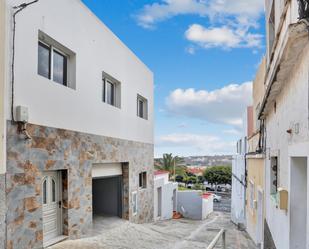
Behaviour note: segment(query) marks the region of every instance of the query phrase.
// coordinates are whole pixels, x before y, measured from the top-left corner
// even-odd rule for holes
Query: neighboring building
[[[188,166],[186,172],[189,173],[190,173],[196,176],[203,176],[203,175],[205,171],[206,167],[202,167]]]
[[[177,206],[178,212],[180,212],[183,217],[190,219],[199,220],[203,220],[207,218],[213,211],[213,194],[208,193],[204,194],[203,193],[202,191],[198,190],[187,190],[183,191],[178,191],[177,196]]]
[[[260,119],[264,121],[266,146],[264,146],[265,155],[265,215],[266,219],[264,231],[264,248],[290,249],[301,248],[309,248],[308,222],[309,218],[308,209],[308,175],[309,141],[309,105],[308,70],[309,66],[308,13],[308,1],[282,1],[266,0],[267,45],[267,59],[265,84],[266,88],[266,93],[261,106]]]
[[[249,116],[250,119],[251,127],[248,131],[248,153],[246,157],[247,173],[246,205],[246,227],[247,231],[255,243],[262,246],[263,242],[264,212],[264,161],[265,157],[262,149],[263,147],[263,123],[259,121],[258,117],[265,90],[264,82],[265,78],[266,61],[264,57],[261,63],[253,83],[253,107],[250,112],[253,114]]]
[[[241,138],[237,143],[237,154],[233,156],[232,165],[232,184],[231,207],[231,218],[232,222],[236,224],[240,227],[245,227],[246,212],[245,208],[246,188],[246,166],[245,159],[247,151],[247,144],[248,130],[252,125],[248,121],[251,114],[250,112],[251,108],[248,108],[244,115],[243,120],[243,134]]]
[[[2,222],[3,216],[0,212],[1,231],[6,230],[0,233],[1,241],[6,241],[7,248],[40,248],[64,238],[78,238],[92,226],[93,215],[107,214],[116,215],[136,223],[149,222],[153,220],[153,195],[154,191],[153,172],[153,73],[79,0],[47,0],[37,2],[20,11],[16,17],[15,69],[14,90],[12,94],[9,68],[12,56],[12,42],[4,43],[3,36],[12,37],[12,12],[20,9],[12,9],[23,1],[17,0],[1,1],[0,26],[0,94],[5,93],[5,118],[3,114],[3,104],[0,102],[0,131],[2,135],[4,118],[6,122],[6,163],[2,161],[3,142],[0,147],[1,199],[6,191],[6,226]],[[3,46],[10,52],[7,56],[3,55]],[[14,120],[22,122],[12,122],[11,107],[14,113]],[[6,91],[2,91],[5,74],[5,83]],[[3,29],[3,16],[7,23]],[[10,106],[13,95],[14,105]],[[6,184],[3,179],[6,174]]]
[[[177,194],[178,184],[175,182],[170,182],[169,179],[169,172],[167,171],[161,171],[159,170],[154,172],[154,219],[157,220],[163,220],[172,219],[173,217],[173,212],[178,210],[177,209]]]

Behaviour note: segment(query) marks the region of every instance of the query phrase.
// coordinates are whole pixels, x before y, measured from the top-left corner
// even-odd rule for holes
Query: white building
[[[159,170],[154,172],[154,216],[155,220],[161,220],[172,219],[174,210],[175,211],[177,211],[177,194],[178,184],[175,182],[170,182],[169,179],[169,172],[165,171],[161,171]]]
[[[153,73],[79,0],[41,0],[28,6],[20,5],[25,0],[5,0],[0,2],[0,91],[1,95],[0,112],[0,129],[4,139],[0,145],[0,168],[1,180],[0,189],[1,207],[0,222],[0,247],[14,248],[40,248],[64,238],[79,238],[92,224],[93,215],[115,215],[134,222],[151,222],[153,218]],[[16,13],[15,47],[12,41],[13,33],[13,14]],[[11,71],[13,54],[15,58],[13,75]],[[11,111],[15,114],[12,121]]]
[[[261,106],[260,118],[264,120],[265,126],[266,147],[264,149],[266,153],[265,166],[265,207],[266,217],[264,235],[265,248],[271,248],[284,249],[309,248],[308,189],[309,129],[309,89],[308,84],[309,52],[308,27],[308,1],[282,1],[266,0],[267,46],[267,66],[265,84],[267,88],[265,97]]]
[[[243,120],[243,134],[241,138],[237,143],[237,153],[233,156],[232,165],[232,184],[231,207],[231,221],[241,227],[246,227],[246,208],[245,204],[246,200],[246,154],[248,151],[247,141],[248,127],[248,116],[250,108],[248,108],[244,115]]]

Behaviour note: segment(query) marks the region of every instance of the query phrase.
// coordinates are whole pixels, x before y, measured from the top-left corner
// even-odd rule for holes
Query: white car
[[[216,202],[220,202],[222,198],[222,197],[215,194],[213,194],[213,201]]]

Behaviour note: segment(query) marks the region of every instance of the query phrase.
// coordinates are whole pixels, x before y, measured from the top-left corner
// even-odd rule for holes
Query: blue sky
[[[265,30],[262,0],[120,0],[116,1],[104,0],[98,1],[82,0],[155,74],[155,156],[160,156],[164,153],[172,153],[180,156],[199,155],[229,154],[234,152],[234,145],[241,133],[241,119],[246,107],[251,101],[252,81],[265,50]]]

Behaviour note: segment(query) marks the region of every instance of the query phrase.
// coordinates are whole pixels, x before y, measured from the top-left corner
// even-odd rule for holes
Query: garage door
[[[104,177],[117,176],[122,175],[122,167],[121,163],[108,163],[104,164],[94,164],[92,168],[92,176],[93,178]]]
[[[99,164],[93,165],[92,173],[93,181],[92,179],[93,199],[93,212],[95,215],[112,216],[117,216],[122,217],[122,169],[121,164],[114,163],[112,164]]]

